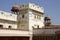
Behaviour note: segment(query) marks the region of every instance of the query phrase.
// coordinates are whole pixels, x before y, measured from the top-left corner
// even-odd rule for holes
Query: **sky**
[[[44,8],[45,12],[44,13],[45,17],[47,15],[51,17],[51,21],[53,25],[54,24],[60,25],[60,0],[0,0],[0,10],[8,12],[12,12],[10,11],[12,6],[15,5],[19,5],[25,3],[33,3],[40,6]]]

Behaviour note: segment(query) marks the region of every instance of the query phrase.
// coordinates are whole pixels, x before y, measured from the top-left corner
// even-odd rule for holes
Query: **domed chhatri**
[[[45,23],[45,26],[50,26],[51,24],[51,20],[50,16],[46,16],[44,19]]]
[[[47,16],[43,19],[46,20],[51,20],[50,16]]]
[[[18,5],[14,5],[11,10],[13,12],[18,12],[19,10],[19,6]]]

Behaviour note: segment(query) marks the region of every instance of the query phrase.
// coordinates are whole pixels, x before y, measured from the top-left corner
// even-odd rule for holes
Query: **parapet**
[[[29,9],[40,12],[44,13],[44,8],[34,4],[32,3],[28,3],[30,4],[24,4],[20,5],[20,10]]]

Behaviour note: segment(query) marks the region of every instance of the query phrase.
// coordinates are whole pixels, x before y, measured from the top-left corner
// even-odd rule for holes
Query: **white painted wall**
[[[17,21],[17,15],[10,13],[2,11],[0,11],[0,25],[3,25],[3,28],[8,28],[8,26],[12,26],[11,27],[16,29],[17,27],[17,23],[13,23]],[[13,22],[12,23],[12,21],[13,21]]]
[[[10,20],[13,21],[17,21],[17,15],[13,14],[8,12],[0,11],[0,19]]]
[[[29,26],[27,25],[29,25],[28,22],[29,22],[28,18],[28,16],[29,18],[28,13],[23,13],[21,12],[19,16],[18,14],[18,20],[20,23],[18,25],[19,30],[20,29],[29,30]],[[22,18],[22,15],[24,15],[24,18]],[[28,12],[28,11],[27,10],[27,12]]]
[[[33,26],[32,28],[33,25],[35,29],[36,28],[38,27],[34,25],[39,25],[39,28],[42,28],[44,25],[43,17],[41,15],[41,19],[35,19],[34,16],[35,16],[33,12],[29,11],[29,30],[33,30]],[[37,14],[38,16],[38,13]]]
[[[43,13],[44,11],[43,7],[41,7],[32,3],[28,3],[30,4],[24,4],[20,5],[20,10],[25,9],[31,9],[36,11],[41,12]],[[24,6],[23,7],[23,5],[24,5]]]
[[[3,28],[9,28],[10,25],[12,27],[10,28],[15,28],[16,29],[17,28],[17,24],[13,23],[14,22],[8,21],[8,22],[4,20],[0,20],[0,25],[3,25]]]

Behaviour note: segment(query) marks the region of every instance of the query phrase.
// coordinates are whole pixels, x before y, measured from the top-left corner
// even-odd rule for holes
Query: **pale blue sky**
[[[45,15],[49,15],[51,17],[52,21],[52,23],[56,24],[60,24],[60,0],[0,0],[0,10],[1,10],[9,12],[12,12],[10,11],[11,9],[11,8],[14,4],[18,4],[19,5],[23,3],[30,3],[28,2],[32,3],[36,3],[35,4],[43,7],[45,11]]]

